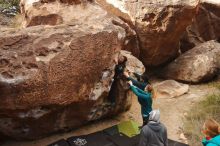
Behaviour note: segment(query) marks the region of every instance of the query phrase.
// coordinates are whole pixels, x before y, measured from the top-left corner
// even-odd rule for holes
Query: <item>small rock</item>
[[[189,114],[185,112],[183,115],[186,116]]]
[[[184,134],[185,133],[181,133],[179,137],[180,139],[186,141],[184,140],[188,140],[187,139]]]
[[[159,98],[171,98],[180,96],[188,92],[189,88],[189,85],[176,82],[175,80],[167,80],[165,81],[164,81],[160,83],[155,85],[154,87],[156,90],[156,96]]]

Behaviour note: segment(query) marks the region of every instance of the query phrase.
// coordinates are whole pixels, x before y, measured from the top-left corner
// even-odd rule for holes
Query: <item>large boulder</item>
[[[196,12],[196,9],[199,1],[177,0],[166,0],[168,1],[161,0],[157,1],[153,0],[122,0],[95,0],[109,12],[117,16],[129,24],[136,32],[138,36],[140,43],[140,58],[142,62],[146,65],[155,66],[165,63],[171,59],[177,56],[179,49],[179,41],[182,34],[185,30],[188,25],[191,24],[193,18]]]
[[[156,91],[156,96],[159,98],[172,98],[180,96],[188,92],[189,88],[189,85],[180,83],[176,82],[178,81],[172,80],[167,80],[163,81],[154,85],[154,87]]]
[[[21,0],[20,3],[21,8],[21,12],[24,16],[24,20],[22,24],[22,27],[29,27],[39,25],[49,25],[68,24],[72,22],[82,22],[97,23],[96,21],[92,21],[90,20],[95,19],[99,21],[96,17],[105,16],[107,12],[100,9],[100,8],[97,4],[92,1],[94,0]],[[124,21],[117,21],[113,20],[114,25],[120,26],[120,27],[124,28],[125,32],[126,32],[126,36],[124,40],[124,44],[122,49],[130,51],[134,56],[139,57],[139,46],[138,39],[136,33],[128,24],[123,22]]]
[[[106,11],[101,11],[105,13],[103,15],[100,10],[97,6],[95,8],[93,2],[92,4],[92,0],[40,0],[22,0],[20,1],[21,13],[24,17],[24,21],[22,24],[23,27],[27,27],[39,25],[55,25],[64,23],[68,23],[74,21],[78,21],[79,19],[82,21],[90,21],[90,19],[94,19],[95,18],[90,16],[92,15],[96,16],[105,15]]]
[[[220,1],[206,0],[202,0],[197,12],[197,14],[194,19],[193,22],[187,29],[181,40],[181,48],[182,52],[184,52],[188,50],[201,43],[211,40],[216,40],[220,41]]]
[[[220,44],[215,41],[208,41],[208,42],[201,44],[190,50],[186,52],[167,66],[160,72],[161,76],[165,77],[166,78],[173,79],[181,81],[193,83],[197,83],[201,82],[208,81],[214,77],[217,73],[220,67]]]
[[[128,89],[124,88],[125,80],[115,80],[114,88],[112,84],[114,73],[115,61],[120,51],[123,47],[123,43],[126,36],[123,28],[115,25],[111,22],[119,20],[109,15],[97,5],[88,5],[94,13],[85,21],[84,19],[70,22],[69,23],[55,26],[36,26],[18,30],[5,30],[1,32],[0,37],[0,110],[0,134],[17,139],[34,139],[45,136],[56,131],[64,130],[74,128],[91,121],[117,114],[128,109],[131,104],[131,95]],[[115,97],[108,97],[110,90],[115,90]],[[138,65],[133,67],[139,66],[143,71],[143,65],[136,59]],[[115,98],[115,103],[111,102],[110,98]],[[88,12],[84,11],[85,15]]]

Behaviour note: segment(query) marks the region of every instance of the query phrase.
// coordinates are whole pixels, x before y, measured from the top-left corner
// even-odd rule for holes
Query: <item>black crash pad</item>
[[[117,125],[110,127],[103,130],[104,134],[106,134],[110,136],[112,136],[119,133]]]
[[[116,146],[133,146],[131,142],[131,139],[127,136],[123,134],[119,133],[112,136],[109,136],[108,139],[113,142]]]
[[[117,134],[110,136],[105,134],[107,133],[104,132],[99,132],[91,134],[80,136],[76,136],[68,138],[66,142],[64,139],[62,139],[53,143],[47,146],[137,146],[138,146],[140,135],[136,135],[136,136],[130,138],[125,135],[121,134]],[[189,145],[185,144],[168,139],[168,146],[187,146]],[[77,144],[78,141],[78,145]]]
[[[189,146],[189,145],[175,141],[169,139],[168,141],[168,145],[171,146]]]
[[[113,126],[103,130],[104,131],[99,131],[91,134],[79,136],[75,136],[71,137],[66,140],[62,139],[54,143],[49,145],[50,146],[138,146],[140,135],[136,130],[134,122],[130,121],[130,124],[129,121],[118,125]],[[168,140],[168,146],[188,146],[188,145],[171,140]],[[132,128],[133,128],[134,133],[136,132],[136,136],[133,136],[133,133],[131,136],[127,136],[126,132],[130,133],[128,132],[131,132],[127,129]],[[129,126],[128,128],[126,127]],[[120,132],[121,130],[121,134]]]
[[[59,140],[47,146],[70,146],[68,142],[66,140],[62,139],[60,140]]]
[[[62,139],[53,143],[47,146],[138,146],[140,135],[136,135],[136,136],[130,138],[123,134],[120,134],[120,133],[109,136],[106,132],[98,132],[87,135],[77,136],[75,136],[71,137],[66,140]],[[187,146],[189,145],[185,144],[168,139],[168,146]]]
[[[136,136],[131,137],[131,142],[132,146],[138,146],[140,138],[140,135],[136,135]]]
[[[182,143],[172,140],[168,139],[168,146],[189,146],[186,144]],[[138,146],[139,141],[140,137],[140,133],[139,135],[137,135],[131,138],[131,140],[132,146]]]
[[[107,135],[102,132],[95,132],[97,133],[93,133],[88,135],[80,136],[76,136],[68,138],[67,140],[70,145],[71,146],[80,146],[78,145],[83,146],[115,146],[114,143],[113,143],[107,139]]]

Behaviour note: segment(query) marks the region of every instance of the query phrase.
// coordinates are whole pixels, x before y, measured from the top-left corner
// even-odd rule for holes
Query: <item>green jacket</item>
[[[149,117],[149,114],[152,110],[152,97],[151,93],[146,92],[140,89],[139,88],[132,85],[130,88],[131,88],[131,89],[138,98],[138,100],[141,105],[141,112],[143,117]]]
[[[220,146],[220,135],[217,136],[209,140],[206,140],[205,137],[202,141],[203,145],[206,146]]]

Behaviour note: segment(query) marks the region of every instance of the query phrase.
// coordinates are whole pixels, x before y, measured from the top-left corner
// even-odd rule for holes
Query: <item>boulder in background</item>
[[[156,92],[156,96],[159,98],[174,98],[182,95],[188,92],[189,88],[189,85],[176,82],[175,80],[166,80],[164,81],[163,81],[159,83],[154,85],[155,90]]]
[[[218,71],[220,67],[219,65],[220,59],[220,43],[219,43],[215,41],[209,41],[199,45],[188,51],[183,54],[175,60],[169,64],[163,69],[161,70],[159,74],[163,77],[170,79],[178,80],[180,81],[192,83],[198,83],[208,81],[210,80],[217,75]]]

